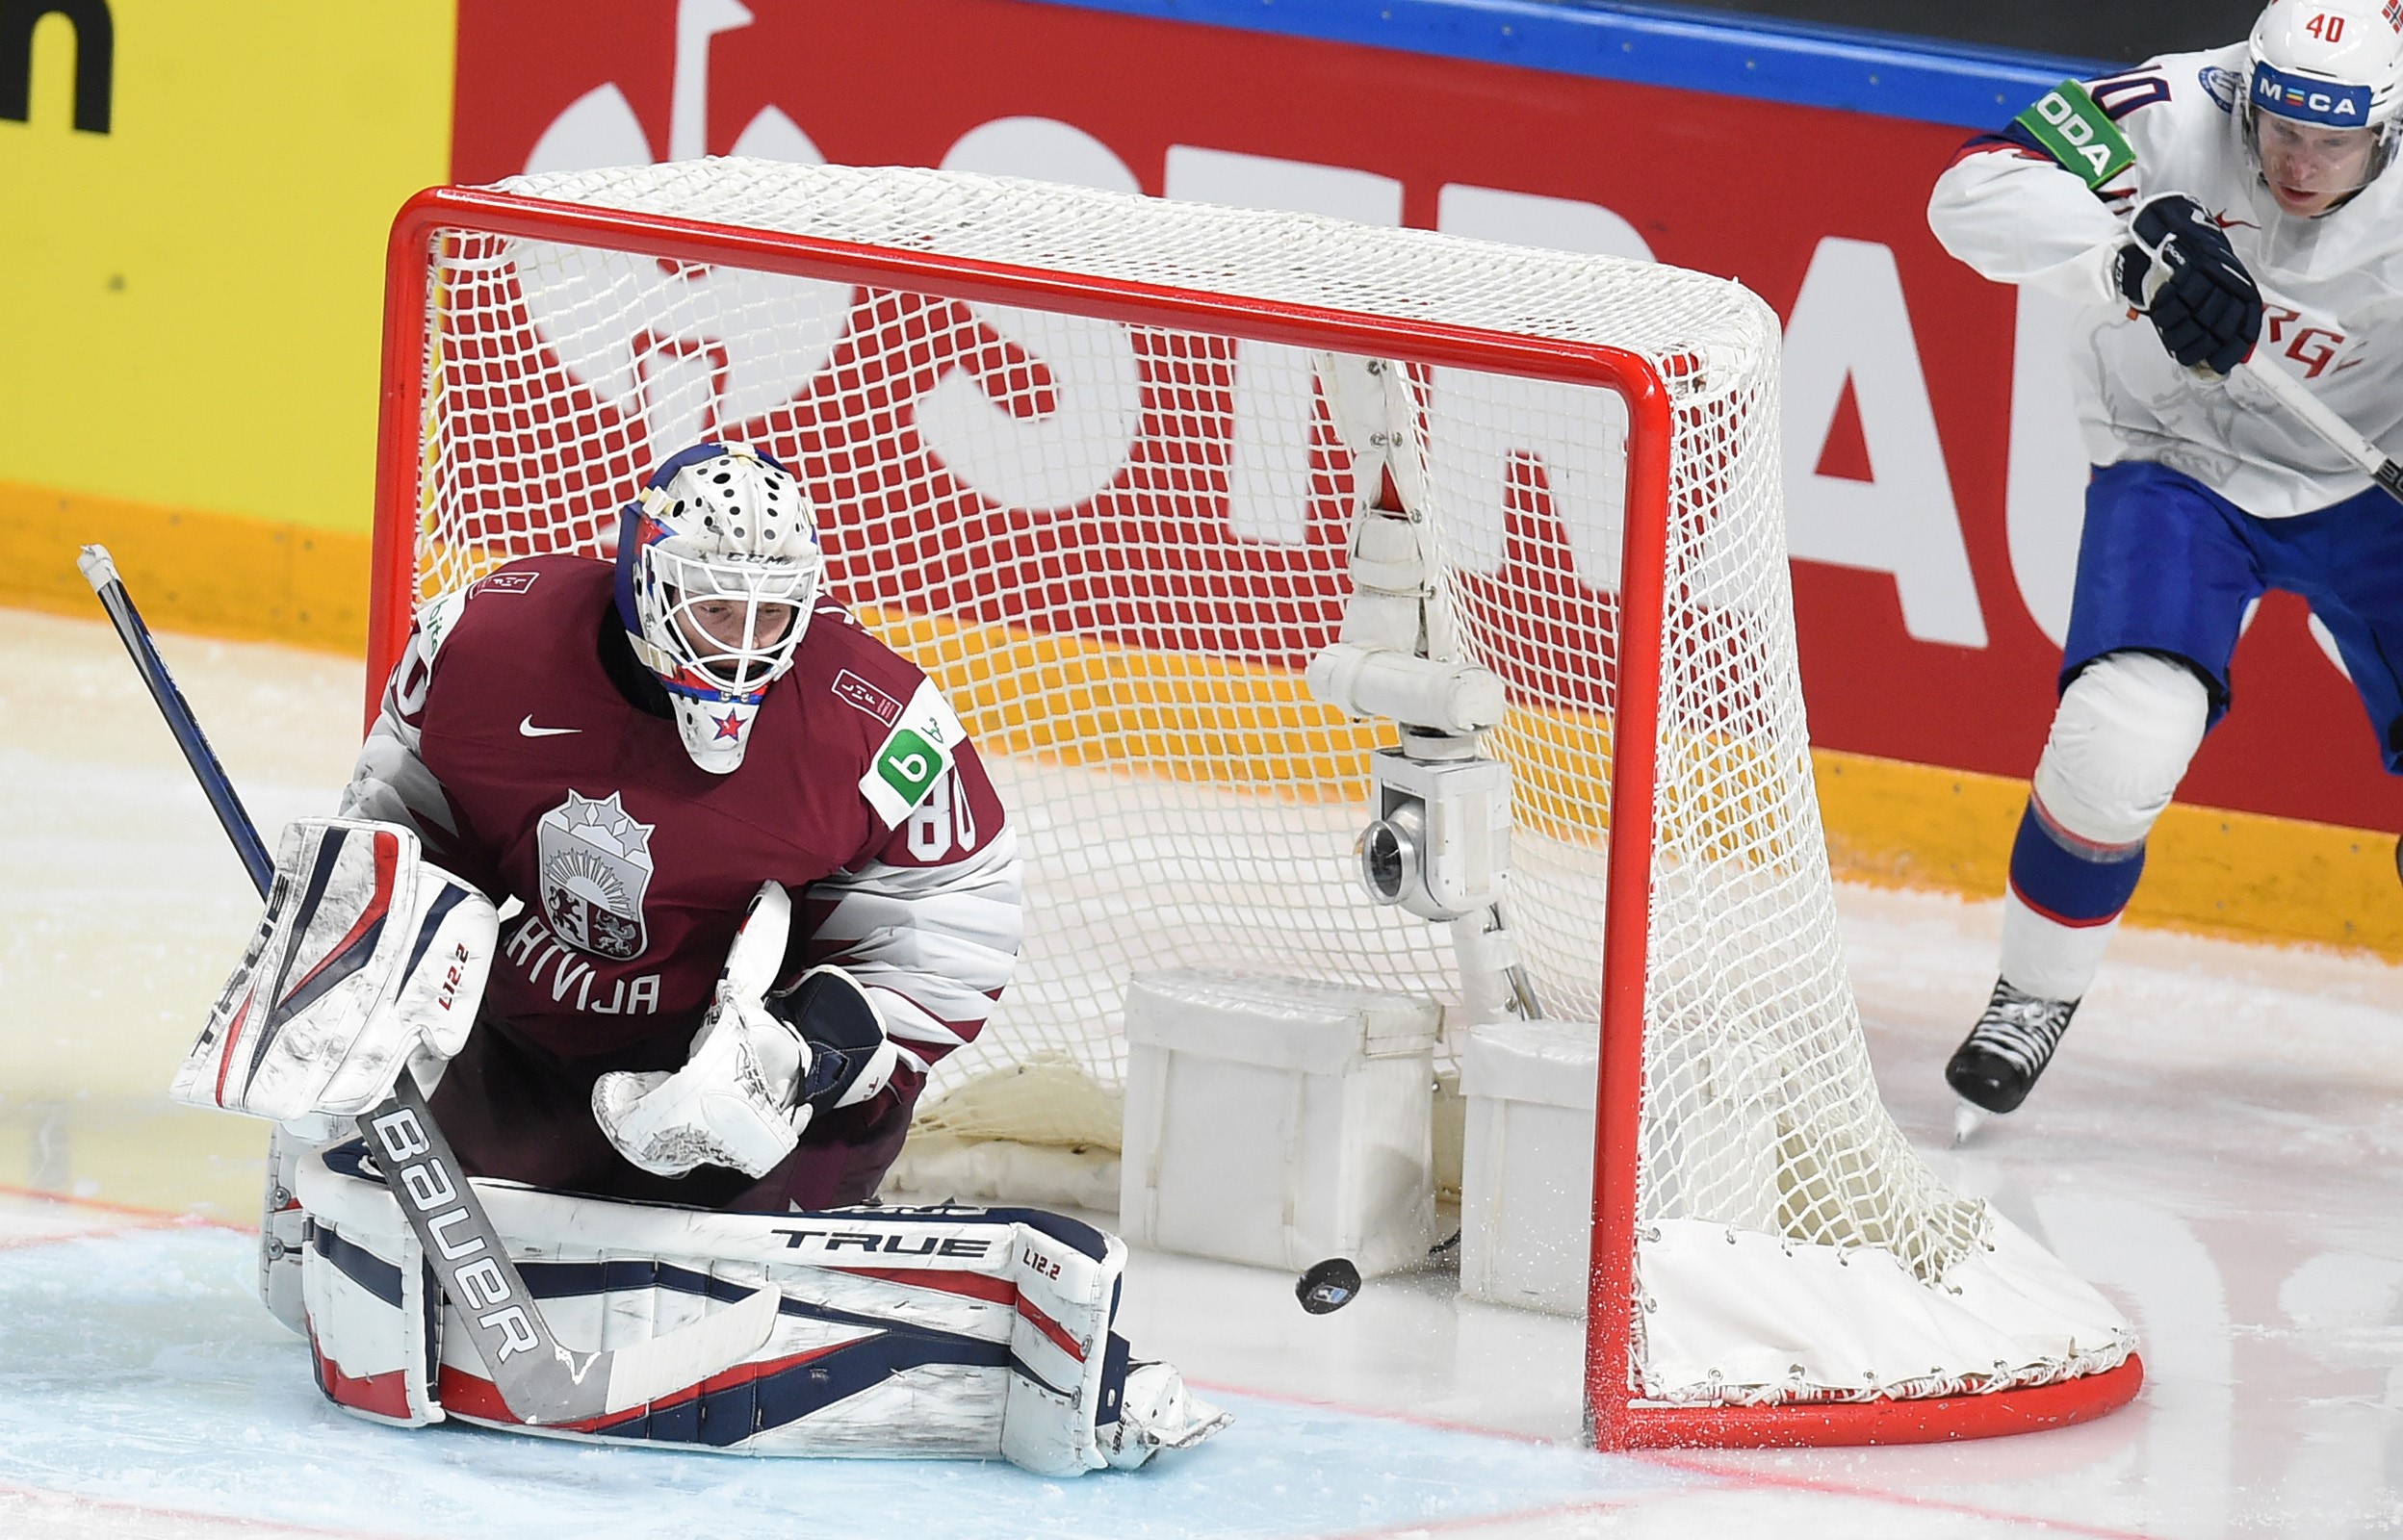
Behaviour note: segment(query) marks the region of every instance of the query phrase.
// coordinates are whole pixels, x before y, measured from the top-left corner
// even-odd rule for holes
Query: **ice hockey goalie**
[[[392,679],[339,818],[301,820],[285,833],[266,917],[174,1084],[181,1099],[274,1119],[262,1288],[271,1309],[310,1339],[325,1394],[355,1413],[413,1426],[452,1417],[563,1437],[690,1444],[762,1453],[1001,1456],[1048,1475],[1130,1465],[1203,1438],[1226,1421],[1111,1333],[1125,1248],[1093,1227],[1034,1212],[864,1208],[898,1150],[929,1065],[976,1035],[1011,974],[1021,928],[1017,844],[971,745],[933,686],[818,592],[824,562],[806,492],[772,458],[736,446],[702,445],[668,458],[626,511],[615,563],[561,555],[518,562],[426,608]],[[757,1350],[570,1422],[517,1419],[480,1354],[476,1276],[411,1184],[431,1178],[373,1143],[335,1142],[406,1069],[430,1088],[429,1108],[561,1353],[628,1353],[725,1311],[759,1319]]]

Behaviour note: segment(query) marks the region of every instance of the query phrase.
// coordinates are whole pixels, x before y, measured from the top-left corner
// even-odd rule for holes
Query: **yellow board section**
[[[1199,654],[1150,653],[1081,638],[864,608],[862,620],[927,664],[988,752],[1039,754],[1093,762],[1081,744],[1113,740],[1118,763],[1176,764],[1180,775],[1319,801],[1363,794],[1370,752],[1392,739],[1384,725],[1354,723],[1311,700],[1295,673]],[[109,544],[147,619],[159,627],[221,636],[279,640],[355,654],[363,651],[370,547],[360,536],[0,482],[0,603],[91,616],[96,608],[72,561],[80,544]],[[2172,807],[2155,830],[2130,922],[2251,940],[2328,944],[2403,960],[2403,896],[2390,834],[2183,805]],[[1997,898],[2005,887],[2009,852],[2028,791],[2024,781],[1815,749],[1812,756],[1832,869],[1842,879]],[[1519,821],[1559,836],[1602,825],[1611,743],[1607,717],[1514,710],[1502,730],[1509,757],[1542,771],[1549,792],[1519,791]],[[1739,812],[1762,812],[1760,768],[1694,744],[1693,773],[1717,776]]]
[[[371,518],[384,243],[393,214],[409,193],[447,177],[455,23],[452,0],[387,0],[377,5],[306,4],[294,0],[112,0],[107,132],[75,127],[80,36],[65,13],[49,13],[34,29],[28,122],[0,118],[0,188],[7,189],[7,232],[0,246],[0,480],[150,504],[217,510],[363,534]]]
[[[98,604],[75,564],[76,552],[87,543],[108,546],[145,622],[156,628],[237,639],[272,640],[357,655],[365,653],[371,550],[367,536],[0,482],[0,604],[97,619]]]
[[[2364,949],[2403,961],[2403,884],[2398,884],[2393,834],[2201,807],[2172,805],[2148,839],[2146,871],[2127,912],[2129,923],[2253,940],[2299,941]],[[2028,792],[2024,781],[1825,751],[1813,751],[1832,865],[1847,880],[1998,897],[2005,890],[2009,853]]]

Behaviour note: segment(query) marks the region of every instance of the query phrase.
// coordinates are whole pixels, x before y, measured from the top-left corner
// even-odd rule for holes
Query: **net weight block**
[[[1550,1021],[1484,1024],[1474,1029],[1462,1056],[1461,1090],[1467,1106],[1462,1176],[1461,1294],[1469,1298],[1568,1315],[1583,1315],[1587,1309],[1598,1044],[1595,1028]]]
[[[1121,1221],[1130,1245],[1294,1270],[1330,1256],[1350,1257],[1367,1277],[1422,1262],[1434,1241],[1433,1055],[1442,1013],[1424,997],[1285,979],[1179,968],[1134,978],[1126,1008],[1127,1070]]]

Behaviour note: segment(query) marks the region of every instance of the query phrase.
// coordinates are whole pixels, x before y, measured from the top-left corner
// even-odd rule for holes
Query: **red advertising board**
[[[2055,316],[2030,309],[1946,256],[1924,222],[1927,191],[1964,136],[1958,126],[1022,0],[919,0],[874,6],[807,0],[461,0],[453,179],[481,184],[529,169],[741,152],[860,164],[940,165],[1125,183],[1152,194],[1247,202],[1651,258],[1741,279],[1786,319],[1786,475],[1801,652],[1815,741],[1823,747],[2010,776],[2032,770],[2051,711],[2077,529],[2079,465]],[[2235,661],[2237,708],[2199,757],[2182,800],[2362,827],[2395,828],[2397,800],[2352,689],[2311,633],[2301,602],[2274,594],[2262,605]]]

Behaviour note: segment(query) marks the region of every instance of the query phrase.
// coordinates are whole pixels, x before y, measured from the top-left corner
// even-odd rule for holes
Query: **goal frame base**
[[[1587,1443],[1602,1450],[1729,1448],[1862,1447],[1938,1443],[2002,1436],[2068,1426],[2101,1418],[2134,1399],[2145,1380],[2141,1358],[2133,1353],[2113,1369],[2047,1385],[1992,1394],[1859,1402],[1703,1407],[1631,1403],[1609,1420],[1589,1425]]]

